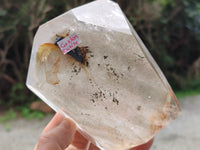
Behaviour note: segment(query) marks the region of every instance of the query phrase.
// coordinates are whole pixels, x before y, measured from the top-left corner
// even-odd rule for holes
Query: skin
[[[88,140],[86,139],[76,130],[76,126],[74,122],[67,118],[66,118],[58,113],[55,114],[55,115],[45,128],[39,138],[34,150],[86,150],[88,145]],[[148,142],[142,145],[135,147],[129,150],[149,150],[153,142],[153,139]],[[99,150],[95,145],[91,144],[89,148],[89,150]]]

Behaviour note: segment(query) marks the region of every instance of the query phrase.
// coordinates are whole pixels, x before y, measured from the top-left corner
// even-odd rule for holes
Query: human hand
[[[88,148],[89,142],[89,141],[82,136],[77,130],[76,132],[76,126],[70,119],[66,118],[58,113],[56,113],[56,114],[53,118],[45,128],[42,133],[34,149],[35,150],[85,150]],[[145,144],[141,145],[131,149],[129,150],[149,150],[153,142],[153,139],[151,140]],[[92,144],[90,144],[89,149],[90,150],[99,150],[99,148],[98,148]]]

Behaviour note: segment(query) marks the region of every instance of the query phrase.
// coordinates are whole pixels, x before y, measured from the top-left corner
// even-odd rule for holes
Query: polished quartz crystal
[[[176,98],[172,90],[165,77],[135,31],[123,13],[118,4],[109,0],[98,0],[73,9],[55,18],[40,26],[35,36],[33,44],[26,86],[56,111],[60,111],[67,117],[71,118],[77,125],[80,132],[94,144],[102,149],[111,150],[124,150],[146,142],[178,116],[180,112],[180,108]],[[66,54],[64,55],[58,46],[54,44],[58,35],[64,37],[76,33],[80,38],[81,42],[77,47],[81,54],[85,53],[84,58],[85,62],[80,62],[74,59],[72,55]]]

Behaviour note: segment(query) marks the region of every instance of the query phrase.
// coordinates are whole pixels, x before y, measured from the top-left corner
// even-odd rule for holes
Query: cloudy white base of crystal
[[[175,96],[168,83],[161,71],[138,36],[117,4],[109,0],[98,0],[71,10],[55,18],[40,26],[35,36],[33,44],[26,86],[56,111],[61,113],[75,121],[81,133],[100,148],[108,150],[121,150],[136,146],[146,142],[178,116],[180,112],[180,108]],[[54,43],[56,38],[56,34],[60,35],[76,33],[80,38],[82,42],[79,46],[89,46],[89,52],[87,54],[89,66],[86,66],[78,62],[69,55],[63,55],[59,48],[51,49],[47,55],[43,56],[42,60],[37,60],[37,53],[40,46],[45,43]],[[55,76],[58,82],[52,84],[47,80],[54,80]]]

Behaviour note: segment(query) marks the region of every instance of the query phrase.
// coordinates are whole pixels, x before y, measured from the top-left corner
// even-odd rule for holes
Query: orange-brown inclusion
[[[166,102],[166,103],[164,107],[165,111],[155,113],[151,118],[151,121],[150,128],[153,134],[154,133],[158,133],[163,127],[163,122],[165,122],[168,118],[168,114],[169,116],[171,102],[170,101]]]
[[[51,69],[50,70],[46,72],[46,80],[49,84],[53,84],[54,85],[59,84],[60,80],[58,78],[57,74],[59,70],[59,65],[60,57],[58,57],[56,61],[53,65]]]

